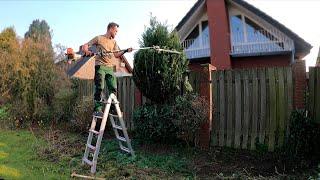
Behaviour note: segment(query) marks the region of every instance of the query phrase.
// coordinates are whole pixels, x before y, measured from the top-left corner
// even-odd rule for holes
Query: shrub
[[[140,50],[135,55],[133,78],[136,85],[142,93],[154,103],[161,104],[170,103],[174,102],[175,97],[180,94],[180,88],[182,83],[188,84],[188,81],[184,82],[184,74],[188,67],[188,62],[184,54],[176,54],[164,52],[159,52],[155,50]],[[182,52],[183,49],[178,36],[176,32],[169,32],[167,25],[158,22],[155,17],[151,17],[150,21],[150,25],[142,35],[142,39],[140,43],[142,47],[160,46],[162,48],[173,49]]]
[[[174,105],[145,105],[135,110],[134,115],[134,120],[136,136],[139,139],[152,142],[172,143],[177,141],[179,139],[183,140],[188,143],[192,143],[196,142],[197,134],[199,132],[201,124],[207,119],[208,110],[207,105],[205,99],[193,94],[188,94],[190,95],[178,96],[176,99]]]
[[[10,119],[9,112],[9,105],[4,105],[0,106],[0,127],[3,128],[9,128],[14,126],[14,125]]]
[[[205,122],[207,120],[208,114],[208,105],[205,99],[197,95],[193,94],[187,94],[183,96],[178,96],[176,99],[174,107],[175,119],[174,117],[173,122],[178,128],[178,137],[182,139],[188,143],[189,142],[196,142],[197,134],[200,130],[200,128],[201,124]]]
[[[295,162],[305,162],[305,160],[319,160],[320,156],[320,147],[319,143],[320,133],[320,129],[317,125],[313,123],[311,119],[305,115],[305,111],[300,110],[296,110],[292,112],[290,119],[290,131],[289,135],[286,139],[286,143],[285,143],[283,151],[286,159],[290,161],[290,162],[294,162],[295,166],[300,165]]]
[[[64,122],[70,122],[74,113],[74,109],[77,99],[77,94],[71,89],[67,89],[67,88],[59,91],[55,96],[53,100],[53,111],[55,123]]]
[[[93,105],[93,98],[92,96],[88,96],[88,97],[79,98],[74,106],[72,119],[68,125],[72,131],[77,132],[84,133],[82,132],[87,132],[90,126],[92,121]]]
[[[70,84],[65,74],[58,69],[54,63],[54,53],[51,46],[51,41],[50,36],[47,42],[41,41],[34,41],[34,39],[27,37],[19,43],[17,36],[13,28],[8,28],[0,33],[0,69],[1,73],[0,80],[0,95],[1,99],[5,99],[6,103],[10,103],[11,105],[8,111],[11,118],[14,123],[19,126],[25,126],[31,123],[43,123],[50,122],[55,115],[52,109],[52,104],[56,93],[60,91],[60,89],[67,88]],[[43,21],[42,25],[46,25]],[[47,30],[50,27],[46,26]]]
[[[144,105],[135,110],[134,113],[133,119],[135,126],[135,130],[136,138],[145,141],[151,142],[168,143],[172,143],[176,141],[176,137],[177,127],[173,124],[172,120],[174,117],[173,107],[168,105]]]

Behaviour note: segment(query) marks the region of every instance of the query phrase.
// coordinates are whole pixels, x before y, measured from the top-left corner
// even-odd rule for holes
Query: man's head
[[[108,24],[107,29],[107,33],[113,38],[115,38],[116,35],[118,30],[119,25],[116,23],[112,22]]]

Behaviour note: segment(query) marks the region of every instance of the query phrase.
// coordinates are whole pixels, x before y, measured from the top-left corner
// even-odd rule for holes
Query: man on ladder
[[[110,22],[107,28],[107,33],[104,35],[97,36],[81,47],[81,50],[84,52],[85,56],[90,56],[95,55],[95,74],[94,79],[95,85],[94,102],[95,100],[93,119],[91,125],[84,155],[82,162],[91,166],[91,173],[96,173],[97,161],[101,143],[108,117],[109,118],[121,150],[134,156],[134,154],[124,121],[122,113],[120,109],[119,102],[116,97],[117,86],[116,79],[114,75],[114,66],[116,66],[115,58],[118,58],[127,52],[132,52],[132,47],[124,50],[120,50],[115,40],[114,39],[117,33],[119,25],[113,22]],[[102,93],[106,85],[107,86],[108,92],[106,99],[103,99]],[[99,130],[95,130],[98,119],[102,120]],[[90,46],[95,46],[97,52],[94,53],[88,50]],[[94,145],[92,141],[94,135],[97,135],[97,140]],[[84,176],[73,173],[72,176],[84,177]],[[92,153],[92,160],[90,159],[89,153]],[[103,110],[104,103],[106,105],[104,111]]]
[[[115,59],[120,57],[127,52],[132,52],[132,48],[129,48],[123,51],[120,51],[119,47],[114,39],[118,31],[119,25],[113,22],[108,24],[106,34],[97,36],[95,37],[87,43],[82,46],[82,50],[86,56],[90,56],[94,53],[88,50],[90,46],[96,46],[97,52],[95,63],[95,72],[94,79],[95,87],[94,100],[95,102],[94,111],[96,115],[102,116],[102,110],[103,106],[102,99],[102,93],[106,84],[109,94],[105,97],[108,97],[112,93],[116,94],[117,88],[116,78],[113,71],[114,71],[116,64]],[[111,109],[113,111],[115,110]]]

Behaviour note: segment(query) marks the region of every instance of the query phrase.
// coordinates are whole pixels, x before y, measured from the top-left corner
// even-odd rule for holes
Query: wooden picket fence
[[[118,87],[117,97],[120,102],[120,107],[124,114],[124,119],[126,123],[126,127],[129,129],[133,129],[134,128],[133,117],[133,111],[136,107],[137,101],[141,101],[141,104],[145,104],[148,100],[145,96],[141,95],[140,97],[135,96],[135,90],[136,88],[132,78],[132,76],[127,76],[125,77],[118,77],[117,80],[117,89]],[[78,83],[77,90],[79,94],[79,97],[89,96],[93,96],[94,92],[94,81],[92,80],[83,80],[77,79]],[[189,80],[191,85],[196,93],[200,91],[200,80],[201,76],[200,73],[193,72],[189,72]]]
[[[213,146],[223,146],[246,149],[256,149],[256,144],[267,146],[271,152],[275,147],[279,147],[283,145],[285,135],[288,131],[289,117],[292,109],[293,99],[293,88],[292,69],[288,67],[286,68],[272,68],[241,70],[236,70],[214,71],[212,74],[213,96],[213,102],[214,106],[211,141]]]
[[[267,146],[270,151],[283,145],[285,136],[289,125],[289,117],[292,109],[293,99],[293,85],[292,70],[290,66],[286,68],[269,68],[245,70],[236,70],[212,71],[213,103],[213,118],[211,138],[211,146],[223,146],[246,149],[256,149],[256,143]],[[117,79],[118,91],[117,95],[123,112],[127,127],[130,129],[134,128],[133,120],[133,112],[136,107],[137,101],[141,101],[143,105],[148,100],[144,97],[135,97],[135,86],[132,77],[121,77]],[[94,91],[94,85],[93,80],[80,80],[79,85],[79,92],[80,96],[92,96]],[[189,80],[195,92],[200,92],[201,73],[189,72]],[[319,78],[314,82],[318,82]]]
[[[310,67],[309,70],[309,75],[308,94],[308,106],[309,113],[312,118],[316,123],[320,123],[320,67]]]

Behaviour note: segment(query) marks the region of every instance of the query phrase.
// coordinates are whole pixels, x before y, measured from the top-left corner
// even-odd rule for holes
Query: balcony
[[[210,44],[209,39],[208,37],[198,36],[197,38],[193,39],[188,39],[182,42],[182,45],[184,49],[187,59],[193,59],[206,57],[210,57]]]
[[[294,42],[290,39],[281,33],[274,30],[273,31],[261,30],[256,30],[245,34],[243,33],[232,33],[231,51],[231,55],[236,56],[259,55],[276,54],[289,52],[293,50],[294,48]]]

